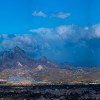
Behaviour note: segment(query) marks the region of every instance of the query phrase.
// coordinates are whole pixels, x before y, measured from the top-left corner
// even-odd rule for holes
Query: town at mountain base
[[[43,84],[47,83],[51,84],[56,83],[75,83],[94,83],[99,84],[100,82],[100,68],[98,67],[87,68],[85,67],[75,67],[71,65],[65,64],[66,65],[61,65],[48,60],[46,57],[41,57],[41,58],[37,60],[32,57],[31,57],[23,50],[20,47],[16,46],[13,50],[7,51],[3,51],[0,55],[0,84],[33,84],[33,83],[36,84],[42,83]]]

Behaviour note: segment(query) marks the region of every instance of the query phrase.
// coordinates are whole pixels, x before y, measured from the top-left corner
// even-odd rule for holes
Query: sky
[[[17,45],[24,49],[30,54],[31,54],[36,58],[43,56],[45,56],[49,59],[58,63],[66,63],[75,65],[80,66],[100,66],[100,9],[100,0],[0,0],[0,47],[0,51],[2,51],[6,49],[11,49],[15,46]]]

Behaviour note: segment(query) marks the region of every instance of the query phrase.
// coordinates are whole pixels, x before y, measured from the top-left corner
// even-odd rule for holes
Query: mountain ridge
[[[7,80],[11,77],[16,76],[23,77],[22,79],[36,80],[40,80],[42,81],[46,80],[50,82],[66,82],[64,83],[73,82],[100,82],[100,77],[97,76],[100,74],[99,69],[100,71],[99,67],[96,71],[96,68],[86,69],[80,67],[74,68],[74,66],[66,64],[67,65],[60,65],[49,60],[44,56],[37,60],[30,56],[23,50],[19,47],[17,46],[12,50],[8,51],[4,51],[0,57],[0,78],[7,79]]]

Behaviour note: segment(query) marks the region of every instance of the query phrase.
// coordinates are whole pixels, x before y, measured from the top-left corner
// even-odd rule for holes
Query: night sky
[[[100,0],[0,0],[0,51],[7,50],[14,48],[16,46],[18,46],[25,50],[29,54],[33,55],[34,58],[38,58],[42,56],[46,56],[49,59],[55,62],[60,63],[64,63],[73,64],[79,66],[100,66]]]

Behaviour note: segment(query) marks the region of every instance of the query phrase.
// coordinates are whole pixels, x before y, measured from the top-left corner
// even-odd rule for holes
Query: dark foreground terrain
[[[100,85],[39,85],[37,86],[0,86],[0,100],[100,100]]]

